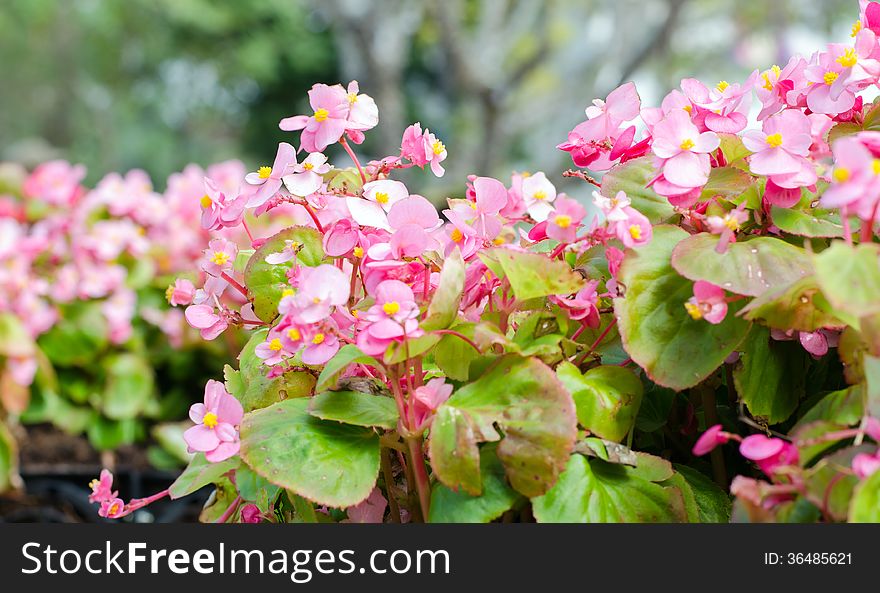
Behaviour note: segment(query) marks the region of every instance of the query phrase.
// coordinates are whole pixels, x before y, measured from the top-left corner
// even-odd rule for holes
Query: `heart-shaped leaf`
[[[606,439],[617,442],[621,441],[633,428],[642,399],[643,387],[640,379],[630,370],[617,366],[601,366],[593,368],[582,375],[575,365],[564,361],[557,368],[557,374],[574,399],[579,423],[592,433]]]
[[[241,461],[237,456],[214,464],[206,460],[204,453],[197,453],[192,458],[187,466],[174,482],[169,489],[170,497],[174,500],[191,494],[204,486],[217,482],[224,474],[235,469],[240,466]]]

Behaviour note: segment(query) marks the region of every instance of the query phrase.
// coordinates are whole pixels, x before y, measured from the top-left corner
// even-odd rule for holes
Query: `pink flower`
[[[618,221],[612,221],[609,225],[609,230],[615,234],[625,247],[629,248],[642,246],[650,242],[653,235],[653,228],[648,219],[638,211],[630,207],[624,207],[622,210],[626,218]]]
[[[695,456],[702,456],[707,454],[713,450],[718,446],[729,442],[729,435],[723,431],[721,424],[716,424],[707,429],[700,437],[695,444],[692,451]]]
[[[522,197],[529,215],[537,222],[543,222],[553,209],[553,203],[556,198],[557,194],[555,186],[548,180],[543,172],[539,172],[522,179],[521,187]]]
[[[875,212],[875,208],[880,196],[880,162],[859,137],[850,136],[838,139],[832,146],[835,164],[831,177],[833,181],[820,198],[820,206],[834,208],[844,208],[849,212],[857,213],[863,220],[871,220]]]
[[[241,523],[252,524],[258,524],[263,521],[263,517],[262,513],[256,505],[252,503],[248,503],[241,508],[240,515]]]
[[[82,165],[73,165],[63,160],[53,160],[37,166],[24,183],[22,188],[25,195],[33,199],[38,199],[57,206],[65,206],[73,204],[83,193],[80,184],[86,175],[86,168]]]
[[[289,169],[296,164],[296,151],[290,143],[283,142],[278,145],[275,159],[271,167],[265,166],[260,167],[258,171],[249,173],[245,177],[245,181],[252,186],[259,186],[257,192],[250,197],[246,207],[253,208],[261,206],[271,199],[281,188],[283,183],[282,178],[289,173]]]
[[[192,304],[185,311],[185,320],[193,327],[200,330],[200,334],[202,338],[209,341],[214,339],[227,329],[228,325],[228,321],[225,314],[216,314],[214,306],[207,304]]]
[[[328,159],[323,153],[313,152],[300,163],[294,163],[288,168],[291,172],[283,176],[282,181],[290,193],[296,196],[306,197],[316,192],[322,187],[324,179],[323,175],[331,171],[331,166],[327,163]]]
[[[750,169],[753,174],[766,176],[776,185],[782,188],[791,189],[811,185],[817,181],[815,170],[811,162],[807,159],[812,141],[810,120],[800,110],[788,109],[765,120],[762,131],[749,131],[743,137],[744,145],[754,153],[750,158]]]
[[[350,294],[349,278],[338,267],[328,264],[322,264],[316,267],[302,267],[300,274],[299,289],[294,298],[297,319],[304,323],[317,323],[329,317],[333,307],[343,305],[348,301]]]
[[[174,283],[167,288],[165,293],[166,299],[172,306],[185,305],[191,304],[195,293],[195,288],[192,282],[186,279],[177,278]]]
[[[453,390],[453,386],[446,383],[444,377],[429,380],[426,384],[415,389],[412,395],[412,412],[414,419],[415,432],[419,432],[424,430],[426,423],[433,415],[437,408],[449,398]]]
[[[405,185],[398,181],[387,179],[367,182],[363,187],[363,194],[366,199],[379,205],[386,213],[398,202],[406,198],[410,195]]]
[[[858,453],[860,454],[855,455],[852,461],[852,468],[856,475],[861,479],[867,478],[880,469],[880,457],[876,454]]]
[[[279,124],[280,129],[287,131],[303,130],[301,137],[301,148],[307,152],[323,152],[327,146],[338,142],[350,125],[348,119],[351,106],[347,91],[340,85],[315,84],[308,93],[310,104],[314,114],[310,116],[301,115],[283,119]]]
[[[243,196],[229,195],[220,189],[218,185],[211,178],[205,177],[204,184],[206,192],[199,202],[202,210],[201,221],[202,228],[209,230],[218,230],[238,226],[242,221],[247,198]]]
[[[740,445],[740,452],[742,456],[755,462],[762,471],[770,477],[781,467],[796,464],[799,459],[799,452],[793,444],[776,438],[771,438],[761,434],[756,434],[745,437]]]
[[[590,327],[595,329],[599,327],[600,320],[598,308],[598,296],[597,289],[599,282],[598,280],[589,280],[576,294],[569,298],[562,295],[554,295],[549,297],[551,301],[565,310],[570,318]]]
[[[686,79],[682,81],[682,87],[692,104],[701,108],[696,118],[703,123],[708,130],[720,133],[738,133],[746,127],[748,110],[751,102],[751,90],[757,77],[757,70],[749,78],[744,84],[730,84],[726,81],[721,81],[715,88],[709,89],[696,79]]]
[[[502,227],[498,214],[507,204],[507,190],[501,182],[495,179],[487,177],[475,177],[472,183],[474,200],[461,200],[453,208],[442,211],[455,226],[462,228],[467,228],[483,239],[491,241],[497,237]]]
[[[402,282],[395,280],[384,280],[375,289],[375,302],[362,317],[368,323],[357,336],[357,344],[366,354],[375,355],[384,353],[390,344],[402,340],[407,337],[420,337],[423,333],[418,326],[419,308],[415,301],[412,289]]]
[[[348,84],[347,91],[347,99],[349,103],[349,112],[347,118],[346,132],[362,132],[374,128],[379,122],[378,109],[374,100],[369,95],[359,93],[359,85],[357,81],[352,81]]]
[[[242,406],[236,398],[228,393],[221,382],[210,380],[206,383],[204,403],[197,403],[190,406],[189,417],[197,425],[190,428],[183,435],[190,452],[204,452],[207,460],[213,463],[225,460],[237,454],[240,447],[238,428],[244,414]]]
[[[628,217],[624,209],[632,203],[624,191],[618,191],[616,195],[612,198],[605,197],[598,192],[594,191],[593,196],[594,205],[601,210],[607,222],[618,222],[626,220]]]
[[[408,127],[404,132],[401,144],[401,157],[406,159],[416,166],[423,167],[428,163],[433,173],[438,177],[442,177],[445,172],[441,164],[447,157],[447,152],[444,144],[433,134],[427,129],[422,130],[419,122]]]
[[[690,316],[695,320],[704,319],[710,323],[714,324],[718,324],[722,322],[726,316],[728,308],[725,297],[725,293],[723,289],[713,284],[703,281],[697,281],[694,285],[694,295],[685,303],[685,307]]]
[[[98,513],[100,517],[107,518],[118,518],[127,514],[124,501],[121,499],[115,497],[101,501],[101,505]]]
[[[654,125],[652,149],[655,155],[662,159],[661,170],[664,180],[672,184],[684,188],[693,188],[702,187],[707,182],[710,169],[709,154],[717,149],[720,142],[718,136],[713,132],[700,132],[684,110],[676,110],[667,115],[665,119]]]
[[[100,474],[99,478],[92,480],[89,484],[91,492],[88,498],[90,503],[102,503],[109,500],[117,499],[118,492],[112,490],[113,480],[113,475],[109,470],[103,469]]]
[[[803,75],[808,62],[798,55],[791,58],[787,65],[781,69],[776,65],[761,74],[755,81],[755,87],[757,95],[762,105],[762,109],[758,116],[758,120],[761,121],[787,107],[799,107],[799,95],[807,86],[807,82]]]
[[[571,243],[575,241],[578,229],[581,225],[581,222],[586,214],[586,209],[575,200],[561,196],[555,201],[554,208],[547,218],[547,236],[563,243]]]
[[[325,233],[323,237],[323,247],[326,254],[332,257],[339,257],[346,256],[352,252],[359,244],[360,236],[356,224],[351,220],[347,218],[342,218],[336,222],[329,228],[325,228]]]
[[[209,247],[204,252],[204,258],[201,263],[201,269],[212,276],[219,277],[222,273],[232,270],[238,252],[238,248],[236,244],[230,241],[223,239],[215,239],[209,242]]]

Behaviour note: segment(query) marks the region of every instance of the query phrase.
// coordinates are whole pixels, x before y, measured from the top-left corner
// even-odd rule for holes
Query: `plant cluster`
[[[862,1],[851,44],[831,44],[813,55],[711,87],[687,78],[656,107],[645,107],[631,82],[591,105],[560,147],[578,168],[564,174],[596,186],[593,217],[579,200],[560,193],[544,173],[515,174],[509,183],[475,175],[439,215],[432,205],[393,177],[412,166],[442,175],[446,146],[418,123],[404,130],[399,153],[361,165],[354,148],[378,121],[376,104],[356,86],[316,84],[309,93],[312,112],[281,120],[281,130],[299,131],[300,150],[282,142],[273,163],[248,174],[236,191],[209,186],[202,204],[205,228],[235,227],[246,210],[269,216],[281,204],[297,208],[308,222],[253,241],[251,250],[215,238],[199,266],[208,279],[197,293],[177,299],[189,323],[210,341],[235,325],[253,328],[236,368],[224,367],[224,381],[209,381],[184,438],[195,457],[165,495],[180,497],[210,483],[217,486],[204,520],[275,521],[728,521],[732,494],[738,519],[786,521],[880,520],[880,425],[880,246],[875,242],[880,205],[880,106],[863,100],[880,78],[880,3]],[[121,517],[147,503],[118,499],[106,474],[93,488],[102,516]],[[355,167],[332,168],[323,151],[339,142]]]

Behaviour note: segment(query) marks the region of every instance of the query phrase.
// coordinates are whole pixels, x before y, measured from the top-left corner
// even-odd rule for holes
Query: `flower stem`
[[[483,354],[482,353],[479,347],[476,343],[466,336],[454,330],[446,329],[442,329],[440,330],[436,330],[432,333],[438,334],[449,335],[453,335],[466,342],[479,354]]]
[[[427,523],[429,515],[431,487],[424,459],[424,454],[421,435],[407,439],[410,465],[412,466],[416,484],[423,521]]]
[[[716,401],[714,389],[706,385],[698,387],[702,400],[706,424],[710,426],[720,423],[717,413],[716,405]],[[713,477],[715,481],[723,490],[727,490],[727,476],[722,449],[716,448],[711,451],[710,456],[713,472]]]
[[[214,523],[226,523],[234,514],[243,500],[240,495],[234,499],[223,513]]]
[[[362,183],[366,183],[366,177],[359,161],[357,157],[349,145],[347,140],[344,136],[340,138],[340,143],[354,163],[358,171],[362,181]]]
[[[324,229],[317,216],[310,204],[309,205],[307,201],[303,200],[295,202],[295,203],[302,206],[307,212],[310,216],[315,224],[319,232],[323,233]]]
[[[391,451],[384,448],[381,452],[381,468],[386,488],[386,492],[390,510],[391,521],[394,523],[401,523],[400,511],[398,502],[393,490],[394,485],[394,481],[390,455]]]
[[[238,282],[227,273],[225,272],[221,272],[220,276],[244,296],[244,297],[249,299],[248,291]]]

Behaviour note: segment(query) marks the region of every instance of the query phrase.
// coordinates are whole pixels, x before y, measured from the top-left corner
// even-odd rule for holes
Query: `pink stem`
[[[243,499],[239,495],[231,502],[229,506],[219,518],[214,523],[226,523],[234,514],[238,507],[241,503]]]
[[[455,336],[464,341],[468,343],[477,353],[481,354],[481,350],[476,343],[466,336],[454,330],[446,329],[436,330],[432,333],[438,334],[451,335]]]
[[[221,272],[221,277],[237,290],[244,296],[249,299],[248,291],[239,283],[228,274],[225,272]]]
[[[353,151],[349,145],[347,140],[344,136],[340,139],[340,143],[353,161],[358,171],[362,181],[362,183],[366,183],[366,177],[363,171],[360,163],[358,159]]]

